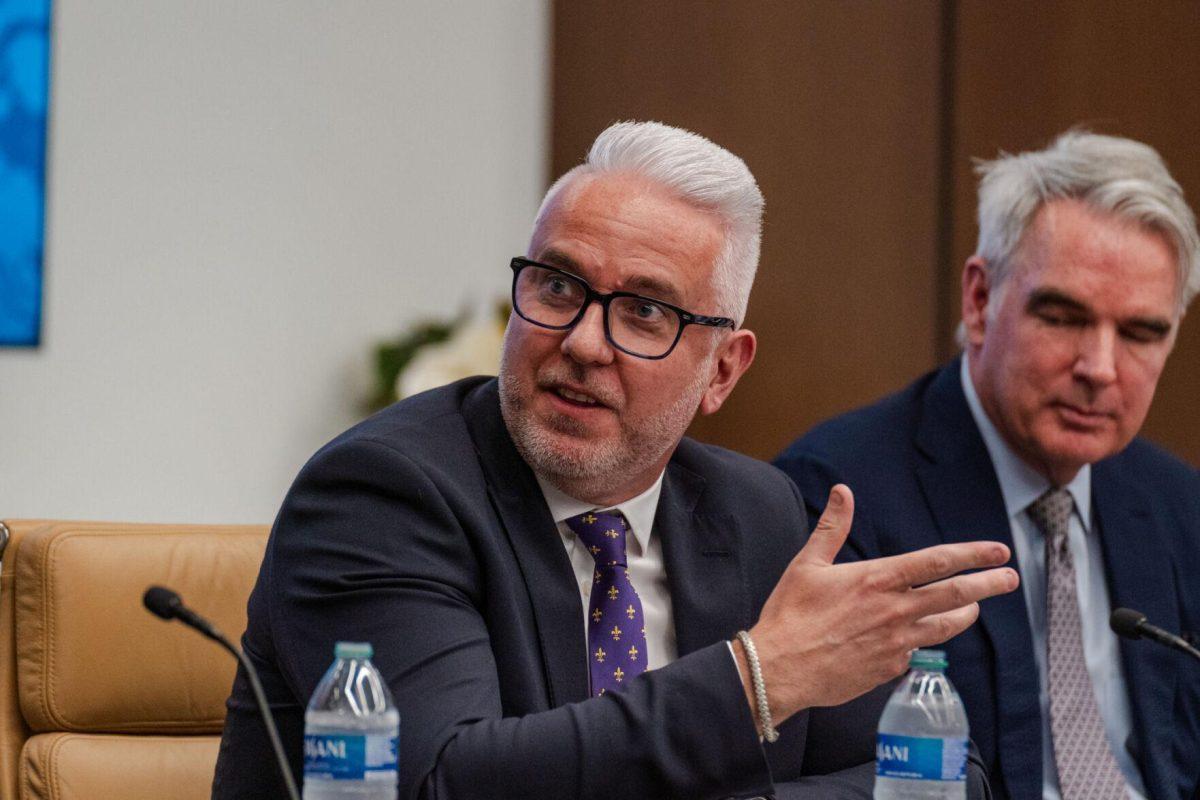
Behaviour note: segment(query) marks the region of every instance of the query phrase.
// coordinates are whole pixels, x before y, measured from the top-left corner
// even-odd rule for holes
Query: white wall
[[[474,299],[505,294],[508,257],[521,251],[547,175],[548,0],[423,1],[351,0],[55,0],[43,340],[37,350],[0,349],[0,515],[159,521],[269,522],[294,474],[314,449],[354,421],[370,384],[369,347],[433,310],[449,316]]]

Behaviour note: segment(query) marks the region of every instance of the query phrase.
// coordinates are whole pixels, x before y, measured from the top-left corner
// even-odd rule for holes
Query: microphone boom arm
[[[1110,628],[1120,636],[1130,639],[1146,638],[1171,648],[1188,654],[1200,661],[1200,652],[1182,637],[1173,634],[1148,622],[1144,614],[1128,608],[1117,608],[1110,614]]]
[[[236,658],[246,674],[266,729],[290,800],[301,800],[262,686],[255,669],[243,652],[226,638],[213,624],[185,606],[178,594],[164,587],[153,586],[148,588],[143,597],[144,606],[157,616],[165,620],[177,619],[220,645]]]

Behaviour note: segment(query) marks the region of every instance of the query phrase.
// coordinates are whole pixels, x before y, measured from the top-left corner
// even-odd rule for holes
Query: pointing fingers
[[[983,541],[950,544],[931,547],[909,553],[877,560],[878,567],[884,570],[890,584],[901,590],[934,582],[967,570],[999,566],[1008,562],[1009,549],[1002,543]]]
[[[1010,568],[999,568],[957,576],[913,589],[909,596],[914,602],[914,612],[918,616],[934,615],[971,606],[984,599],[1014,590],[1019,582],[1017,573]]]

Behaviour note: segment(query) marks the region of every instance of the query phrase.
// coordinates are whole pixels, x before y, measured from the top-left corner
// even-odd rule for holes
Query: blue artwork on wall
[[[37,346],[41,325],[45,155],[48,82],[50,0],[0,0],[0,345]]]

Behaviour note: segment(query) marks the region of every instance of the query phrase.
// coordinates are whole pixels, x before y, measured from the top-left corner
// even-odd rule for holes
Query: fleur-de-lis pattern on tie
[[[1109,745],[1084,656],[1081,619],[1076,586],[1076,576],[1068,540],[1068,528],[1074,500],[1068,491],[1062,488],[1049,490],[1028,507],[1028,514],[1043,534],[1045,541],[1047,622],[1047,668],[1052,742],[1063,800],[1123,800],[1127,797],[1124,778]]]
[[[627,523],[621,513],[594,511],[568,518],[566,523],[592,555],[597,566],[590,594],[588,632],[589,670],[592,696],[597,696],[619,689],[646,669],[646,646],[642,603],[628,576],[626,549]]]

